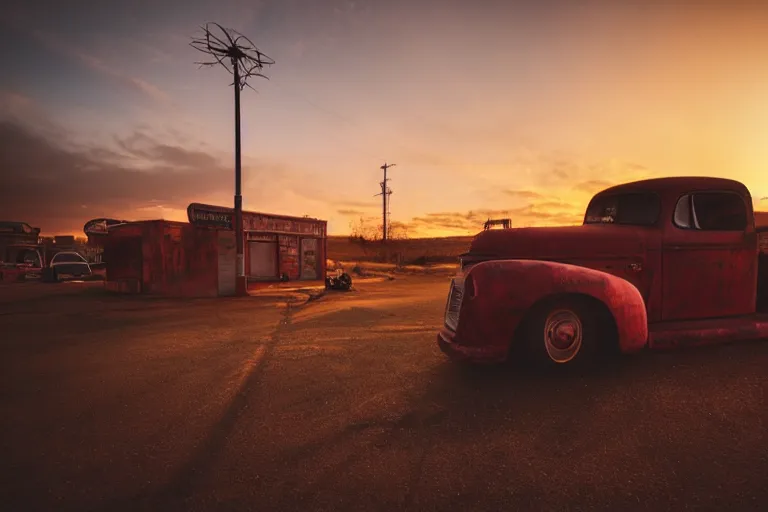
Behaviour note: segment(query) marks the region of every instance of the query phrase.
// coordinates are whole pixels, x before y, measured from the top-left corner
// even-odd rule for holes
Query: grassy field
[[[472,236],[399,240],[389,240],[385,246],[381,242],[369,241],[352,241],[349,237],[331,236],[328,240],[328,258],[337,261],[369,261],[421,265],[435,263],[451,263],[456,262],[459,255],[467,251],[472,240]]]

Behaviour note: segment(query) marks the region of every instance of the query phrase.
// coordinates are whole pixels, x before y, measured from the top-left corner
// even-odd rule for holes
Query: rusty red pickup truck
[[[645,180],[607,188],[591,198],[581,226],[485,230],[474,237],[468,252],[461,257],[461,271],[452,279],[438,344],[452,359],[474,362],[500,362],[511,357],[529,357],[546,365],[592,363],[610,354],[768,338],[768,229],[756,228],[751,195],[742,183],[724,178],[676,177]]]

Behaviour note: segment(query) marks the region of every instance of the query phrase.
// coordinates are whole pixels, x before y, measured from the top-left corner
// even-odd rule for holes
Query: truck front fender
[[[614,318],[617,330],[619,349],[626,353],[636,352],[646,346],[648,338],[648,327],[645,303],[638,289],[627,280],[601,271],[578,266],[554,262],[533,260],[501,260],[483,262],[473,266],[466,274],[465,279],[471,279],[473,289],[470,297],[466,295],[462,310],[462,318],[466,315],[472,325],[477,326],[484,324],[481,330],[486,342],[500,344],[505,342],[497,333],[501,330],[506,332],[506,343],[511,342],[511,336],[534,305],[550,297],[573,294],[591,297],[603,304]],[[463,327],[459,321],[459,330]]]

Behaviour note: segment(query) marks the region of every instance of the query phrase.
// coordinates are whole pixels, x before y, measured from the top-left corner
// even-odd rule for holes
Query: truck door
[[[663,278],[662,321],[689,320],[745,315],[755,312],[757,278],[757,239],[752,220],[752,208],[739,193],[728,191],[707,191],[687,194],[679,198],[675,206],[672,229],[668,229],[663,241],[662,252]]]

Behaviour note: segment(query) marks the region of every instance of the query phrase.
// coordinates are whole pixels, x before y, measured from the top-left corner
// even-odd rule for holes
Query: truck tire
[[[579,298],[566,297],[548,301],[536,307],[526,321],[523,331],[526,351],[534,364],[549,367],[558,365],[585,367],[596,363],[602,352],[601,348],[602,328],[600,320],[602,316],[595,306]]]

